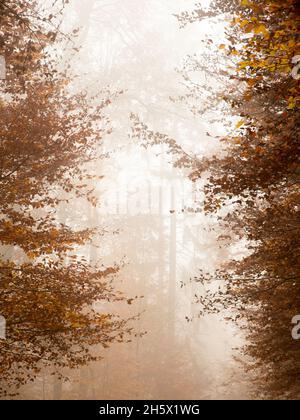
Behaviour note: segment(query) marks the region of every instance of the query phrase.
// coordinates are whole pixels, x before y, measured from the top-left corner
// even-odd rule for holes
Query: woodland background
[[[0,54],[6,58],[6,79],[0,82],[0,208],[0,313],[7,320],[6,340],[0,340],[0,398],[46,399],[139,398],[191,399],[234,398],[298,399],[300,391],[300,346],[291,336],[291,320],[299,311],[299,79],[295,73],[295,57],[300,54],[298,1],[227,0],[203,1],[196,5],[191,1],[144,1],[60,0],[54,1],[0,0]]]

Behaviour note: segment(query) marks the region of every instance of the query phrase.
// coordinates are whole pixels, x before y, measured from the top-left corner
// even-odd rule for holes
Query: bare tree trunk
[[[168,299],[168,328],[170,340],[170,345],[174,344],[175,338],[175,303],[176,297],[176,269],[177,263],[176,259],[177,255],[177,222],[176,211],[170,215],[170,235],[169,242],[170,240],[169,257],[169,276]],[[171,204],[172,212],[175,208],[175,196],[174,187],[172,187],[171,192]]]
[[[62,396],[63,387],[62,385],[62,381],[61,379],[54,376],[53,393],[53,400],[61,400]]]

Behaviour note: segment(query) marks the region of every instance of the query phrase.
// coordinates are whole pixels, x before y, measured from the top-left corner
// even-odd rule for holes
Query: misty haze
[[[3,0],[0,4],[0,54],[4,61],[0,87],[0,175],[1,197],[0,236],[0,316],[1,399],[66,400],[136,400],[297,399],[299,395],[299,327],[291,335],[293,317],[299,314],[299,80],[294,57],[300,54],[299,29],[299,8],[297,1],[221,0],[195,2],[191,0],[86,0],[54,1]]]

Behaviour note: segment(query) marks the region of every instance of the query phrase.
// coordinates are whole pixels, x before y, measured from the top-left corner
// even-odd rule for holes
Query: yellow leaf
[[[244,62],[240,62],[238,65],[239,69],[243,69],[250,65],[252,63],[248,61],[242,61]]]
[[[34,260],[36,256],[35,252],[29,252],[28,251],[27,256],[30,260]]]
[[[238,129],[244,124],[244,120],[239,120],[241,121],[237,122],[236,127]]]
[[[265,25],[261,24],[257,26],[254,29],[254,33],[257,34],[269,35],[269,32],[267,30]]]
[[[289,100],[288,105],[288,109],[292,109],[291,110],[295,108],[296,106],[296,101],[294,97],[290,97]]]
[[[230,54],[233,55],[238,55],[238,51],[234,48],[235,49],[232,49]]]
[[[248,20],[244,20],[240,22],[240,26],[243,27],[249,24],[249,21]]]

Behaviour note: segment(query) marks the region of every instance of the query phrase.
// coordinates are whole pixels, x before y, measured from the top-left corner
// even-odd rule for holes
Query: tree
[[[212,276],[201,275],[197,281],[204,283],[213,280],[221,281],[219,291],[200,298],[199,303],[204,311],[218,311],[222,308],[230,309],[233,321],[241,320],[248,333],[248,342],[244,352],[251,357],[250,366],[256,370],[258,381],[258,394],[267,398],[298,398],[300,390],[299,373],[299,343],[291,338],[291,320],[298,312],[299,278],[299,113],[299,81],[292,76],[295,56],[299,55],[299,2],[292,0],[267,2],[263,0],[241,0],[236,2],[222,1],[213,2],[211,9],[184,13],[178,17],[181,24],[224,15],[231,21],[226,30],[227,41],[217,49],[232,61],[229,69],[221,74],[228,86],[215,96],[212,108],[218,106],[217,98],[231,110],[228,134],[220,138],[222,149],[217,156],[199,158],[181,148],[174,139],[152,131],[137,118],[133,116],[133,133],[147,145],[166,144],[170,153],[176,156],[176,165],[186,168],[194,182],[201,178],[207,179],[205,188],[206,198],[203,210],[208,213],[216,213],[225,227],[231,229],[231,241],[238,243],[239,239],[246,239],[248,244],[248,255],[241,261],[233,261]],[[189,98],[195,95],[194,85],[190,83]],[[198,103],[199,114],[206,112]],[[204,62],[201,69],[209,68]]]
[[[108,346],[115,341],[122,341],[131,330],[125,320],[107,313],[99,313],[91,309],[94,301],[112,302],[125,300],[123,296],[114,289],[112,281],[120,267],[91,267],[85,259],[77,256],[79,249],[91,240],[93,235],[104,233],[99,229],[78,228],[70,223],[60,223],[57,213],[60,206],[66,206],[74,200],[80,198],[95,206],[97,202],[93,194],[93,182],[99,179],[96,173],[91,173],[89,165],[98,163],[101,156],[101,143],[103,136],[111,132],[109,120],[104,114],[104,108],[110,105],[113,96],[88,98],[84,93],[74,94],[65,73],[59,73],[46,48],[55,48],[54,41],[58,31],[51,34],[44,28],[45,18],[41,16],[36,3],[8,1],[2,1],[1,6],[1,22],[7,35],[3,46],[8,64],[8,78],[5,82],[0,107],[1,128],[0,133],[0,186],[1,190],[0,215],[1,258],[0,263],[0,312],[6,319],[6,340],[0,340],[1,378],[0,395],[12,395],[19,387],[35,377],[43,367],[51,367],[55,371],[62,367],[76,368],[100,357],[98,352],[93,351],[96,345]],[[26,62],[21,68],[18,62]]]
[[[292,58],[299,53],[299,30],[298,5],[296,1],[272,2],[244,0],[240,2],[232,22],[232,28],[228,36],[229,45],[226,53],[237,55],[237,73],[233,76],[238,86],[243,84],[243,93],[232,101],[229,94],[228,100],[239,119],[236,125],[234,134],[223,139],[227,145],[225,156],[211,159],[209,163],[210,177],[206,188],[207,198],[205,211],[216,211],[222,206],[231,204],[231,209],[225,220],[235,231],[238,237],[247,237],[251,254],[241,261],[230,264],[225,271],[217,274],[218,278],[225,280],[226,293],[221,286],[219,295],[211,296],[211,304],[215,309],[221,301],[225,307],[235,308],[238,312],[234,317],[246,318],[248,326],[248,345],[245,350],[254,360],[254,367],[260,371],[259,392],[267,398],[297,398],[299,394],[299,345],[291,338],[291,319],[298,311],[297,303],[299,276],[299,137],[299,83],[291,77]],[[191,175],[195,179],[202,174],[203,170],[199,161],[199,169]]]

